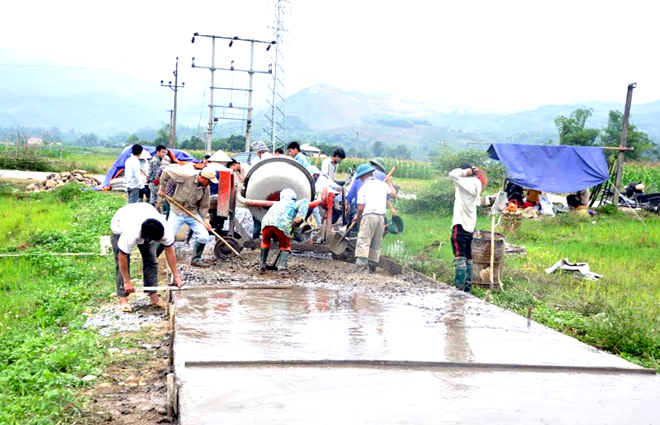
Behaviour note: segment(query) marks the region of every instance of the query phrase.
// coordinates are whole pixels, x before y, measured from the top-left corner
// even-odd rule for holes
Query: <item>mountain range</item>
[[[387,145],[402,144],[412,149],[416,157],[424,157],[427,150],[441,142],[462,146],[469,141],[490,142],[541,143],[558,139],[554,119],[559,115],[568,115],[579,107],[593,108],[593,114],[586,127],[599,128],[606,126],[609,110],[623,110],[623,103],[592,101],[562,105],[548,105],[532,110],[509,114],[472,112],[468,109],[441,111],[424,103],[380,93],[345,92],[334,86],[322,84],[306,88],[288,97],[282,106],[286,116],[286,139],[296,138],[306,141],[320,141],[348,146],[381,141]],[[50,68],[39,65],[25,64],[20,66],[3,68],[4,83],[0,91],[0,127],[57,128],[63,131],[94,132],[102,136],[160,127],[168,122],[171,95],[154,82],[147,82],[109,70],[93,70],[81,68]],[[630,121],[656,141],[660,141],[660,101],[633,105]],[[200,128],[204,133],[207,108],[184,101],[179,106],[178,125]],[[219,121],[214,134],[222,136],[244,132],[244,123],[237,121]],[[253,128],[255,140],[263,138],[266,125],[266,111],[255,111]],[[197,95],[189,91],[190,100]]]

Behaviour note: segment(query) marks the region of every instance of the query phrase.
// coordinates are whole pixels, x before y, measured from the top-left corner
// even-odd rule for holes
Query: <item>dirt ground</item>
[[[85,421],[89,423],[104,423],[142,425],[161,423],[175,423],[174,419],[166,417],[166,378],[169,371],[170,335],[168,323],[163,314],[155,309],[147,308],[143,313],[163,316],[163,321],[148,331],[133,336],[127,333],[114,335],[111,339],[127,338],[133,340],[136,347],[122,350],[110,348],[108,354],[111,358],[110,368],[99,378],[100,383],[94,387],[86,390],[83,394],[89,397],[90,401],[86,408]]]

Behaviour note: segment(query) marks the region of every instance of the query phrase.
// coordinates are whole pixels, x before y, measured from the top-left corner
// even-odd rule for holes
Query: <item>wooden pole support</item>
[[[493,216],[492,219],[491,231],[490,262],[490,289],[492,290],[493,289],[494,281],[494,255],[495,241],[494,237],[495,231],[495,216]]]
[[[174,412],[175,394],[175,386],[174,373],[168,373],[167,376],[167,416],[172,417]]]
[[[167,195],[163,195],[168,201],[181,209],[188,215],[206,227],[206,224],[200,219],[176,201]],[[212,229],[209,231],[222,241],[236,256],[240,256],[240,254],[223,238],[216,232]]]

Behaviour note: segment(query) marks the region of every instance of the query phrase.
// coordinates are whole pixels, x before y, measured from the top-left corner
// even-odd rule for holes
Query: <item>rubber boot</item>
[[[279,261],[277,267],[279,272],[286,270],[288,259],[290,255],[290,251],[281,250],[280,252],[280,256]]]
[[[193,249],[193,256],[191,261],[191,265],[193,266],[206,268],[210,266],[209,265],[205,263],[202,262],[202,254],[204,250],[206,244],[202,244],[197,242],[195,242]]]
[[[467,292],[471,292],[471,288],[473,281],[473,272],[474,266],[472,262],[471,261],[467,263],[466,270],[466,274],[465,287],[464,291]]]
[[[263,248],[261,248],[260,253],[260,273],[263,274],[266,272],[266,268],[267,260],[269,252],[269,249]]]
[[[455,278],[454,283],[456,288],[464,292],[466,281],[467,263],[465,257],[456,257],[454,262],[455,268]]]
[[[364,257],[356,257],[356,261],[355,264],[357,265],[358,273],[366,273],[368,270],[368,259]]]
[[[369,272],[372,274],[376,273],[377,269],[378,263],[371,261],[369,261],[368,264]]]

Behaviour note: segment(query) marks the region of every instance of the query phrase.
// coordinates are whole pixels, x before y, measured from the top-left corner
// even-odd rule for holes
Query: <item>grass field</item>
[[[69,185],[52,192],[27,195],[3,184],[0,188],[0,252],[20,251],[34,255],[15,258],[0,258],[0,393],[0,424],[30,424],[79,423],[84,400],[76,391],[88,384],[80,379],[89,374],[99,376],[107,363],[107,343],[94,332],[81,329],[86,317],[82,314],[107,299],[113,285],[113,257],[57,257],[39,254],[50,252],[99,252],[98,234],[108,234],[109,220],[116,209],[125,203],[124,197],[95,192],[82,192],[77,185]]]
[[[656,283],[660,272],[660,263],[657,258],[660,241],[660,218],[656,216],[644,216],[645,226],[631,215],[599,216],[594,219],[582,219],[568,214],[553,218],[547,218],[537,221],[524,220],[518,233],[508,236],[508,242],[515,245],[524,245],[527,249],[527,257],[507,257],[504,275],[504,292],[490,294],[491,302],[524,315],[531,307],[534,319],[595,346],[620,355],[642,365],[660,370],[660,286]],[[384,252],[399,258],[414,268],[445,282],[453,283],[453,257],[450,242],[451,217],[425,214],[403,215],[406,226],[405,234],[386,237]],[[591,270],[604,276],[600,281],[594,282],[558,274],[546,275],[544,270],[563,258],[589,263]],[[490,218],[479,217],[477,228],[490,229]],[[485,297],[485,291],[477,288],[475,295]]]

